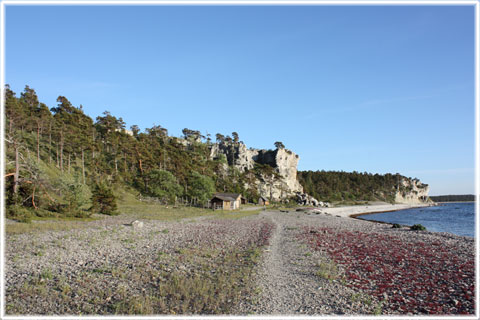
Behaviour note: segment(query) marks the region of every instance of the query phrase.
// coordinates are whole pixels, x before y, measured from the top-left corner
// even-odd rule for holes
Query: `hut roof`
[[[237,200],[240,195],[241,194],[233,193],[217,193],[211,198],[217,198],[226,201],[233,201]]]

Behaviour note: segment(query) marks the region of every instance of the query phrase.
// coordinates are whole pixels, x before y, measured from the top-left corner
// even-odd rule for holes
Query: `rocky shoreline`
[[[412,231],[407,228],[392,229],[390,225],[323,214],[299,212],[267,213],[282,231],[283,239],[275,241],[281,245],[268,251],[278,254],[276,258],[268,257],[260,268],[258,282],[267,290],[261,303],[252,309],[255,313],[268,314],[308,314],[361,315],[368,314],[411,315],[426,314],[449,315],[474,313],[475,251],[475,239],[448,234],[423,231]],[[297,272],[283,272],[284,276],[281,281],[275,279],[275,274],[282,273],[281,268],[288,270],[297,270]]]
[[[133,229],[132,216],[122,215],[85,223],[82,228],[60,231],[50,231],[7,235],[5,246],[5,307],[8,315],[29,314],[73,315],[78,314],[213,314],[262,315],[289,314],[326,315],[366,315],[371,314],[404,315],[430,314],[443,315],[474,314],[474,281],[475,241],[471,238],[425,231],[412,231],[407,228],[393,229],[389,226],[346,217],[372,207],[361,207],[323,208],[324,214],[290,211],[265,211],[257,215],[239,219],[216,219],[206,218],[174,222],[144,220],[141,228]],[[374,210],[386,208],[378,205]]]

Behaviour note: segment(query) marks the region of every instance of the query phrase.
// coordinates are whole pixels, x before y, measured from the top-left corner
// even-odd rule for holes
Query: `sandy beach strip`
[[[336,216],[345,217],[355,217],[361,215],[373,213],[386,212],[396,211],[415,208],[421,207],[425,207],[432,206],[429,204],[383,204],[361,205],[351,206],[328,208],[322,208],[322,212]]]

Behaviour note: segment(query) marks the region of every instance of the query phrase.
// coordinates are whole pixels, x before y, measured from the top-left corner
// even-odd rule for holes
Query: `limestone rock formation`
[[[297,167],[299,159],[298,155],[291,151],[282,147],[274,150],[270,150],[247,148],[245,144],[241,142],[233,142],[223,141],[211,145],[210,150],[210,158],[213,159],[220,157],[225,157],[227,161],[224,165],[224,171],[227,172],[228,166],[232,166],[242,173],[248,171],[255,172],[255,177],[245,184],[245,189],[252,189],[257,191],[258,195],[274,201],[285,200],[289,198],[296,198],[297,203],[303,205],[319,207],[328,207],[329,203],[323,203],[303,192],[303,188],[297,179]],[[417,179],[403,178],[397,188],[397,190],[392,190],[395,194],[395,203],[401,203],[416,204],[428,202],[428,195],[429,189],[428,185],[422,183]],[[263,166],[271,170],[258,170],[258,165]]]
[[[246,145],[242,143],[232,143],[222,142],[213,144],[210,151],[210,158],[214,158],[224,154],[229,165],[233,166],[241,172],[253,169],[256,164],[267,165],[273,168],[274,176],[270,175],[262,175],[253,182],[254,185],[248,187],[254,187],[260,195],[275,201],[281,200],[293,196],[298,192],[303,192],[303,188],[297,180],[297,167],[299,156],[289,150],[283,148],[272,150],[247,149]]]
[[[416,204],[425,203],[430,201],[428,197],[429,189],[429,185],[421,183],[418,179],[403,179],[400,183],[400,185],[395,195],[395,203]]]
[[[252,159],[257,156],[259,150],[250,148],[251,149],[247,149],[246,145],[242,143],[216,143],[212,145],[210,152],[210,158],[214,158],[219,156],[221,154],[225,155],[228,163],[228,165],[232,165],[242,172],[252,169],[254,167],[255,161]]]

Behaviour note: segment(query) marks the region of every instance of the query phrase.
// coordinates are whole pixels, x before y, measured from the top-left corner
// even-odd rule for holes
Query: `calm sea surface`
[[[391,223],[396,223],[406,225],[421,224],[426,227],[428,231],[441,232],[449,232],[457,235],[475,237],[475,207],[473,202],[466,203],[446,203],[439,206],[410,209],[393,212],[378,213],[359,216],[359,218],[367,220],[373,220]]]

